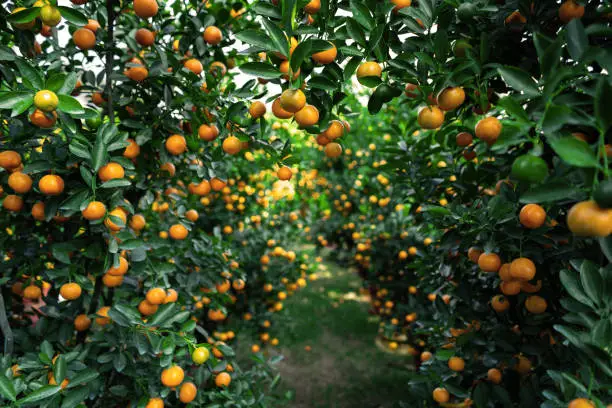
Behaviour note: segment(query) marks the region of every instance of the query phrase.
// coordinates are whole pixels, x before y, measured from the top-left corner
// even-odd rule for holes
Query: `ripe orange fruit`
[[[516,371],[520,374],[526,374],[530,372],[532,367],[531,361],[527,358],[522,355],[517,355],[519,356],[515,356],[518,360],[517,364],[513,367],[515,371]]]
[[[92,201],[88,203],[86,208],[82,210],[82,215],[85,219],[90,220],[97,220],[103,218],[106,213],[106,207],[103,202],[96,201]]]
[[[101,27],[98,21],[93,19],[88,19],[88,24],[82,27],[88,29],[95,33],[95,32]]]
[[[148,69],[140,62],[131,61],[132,64],[136,64],[135,66],[131,66],[124,71],[124,75],[133,80],[139,82],[144,81],[148,76]]]
[[[22,160],[20,154],[14,151],[8,150],[0,152],[0,167],[10,171],[11,170],[17,168],[22,165]]]
[[[314,14],[318,13],[321,7],[321,1],[319,0],[310,0],[304,7],[304,12],[308,14]]]
[[[463,371],[465,368],[465,362],[462,358],[454,356],[448,360],[448,366],[452,371],[459,372]]]
[[[544,223],[546,219],[546,211],[540,206],[536,204],[526,204],[521,210],[519,214],[519,219],[521,224],[525,227],[531,229],[535,229],[541,227]]]
[[[478,264],[481,270],[485,272],[498,272],[501,266],[501,261],[500,257],[496,254],[492,253],[484,253],[479,256],[478,260]]]
[[[166,292],[166,296],[164,299],[164,304],[176,302],[178,299],[178,293],[176,290],[172,289],[168,289]]]
[[[211,125],[203,124],[199,127],[198,132],[198,134],[201,140],[210,141],[212,141],[218,137],[219,131],[216,125],[212,124]]]
[[[39,189],[43,194],[48,195],[58,195],[62,193],[64,188],[64,183],[63,179],[59,176],[50,174],[52,175],[46,175],[41,178],[38,185]]]
[[[127,217],[125,212],[120,208],[115,208],[110,212],[104,222],[107,227],[112,231],[118,231],[124,228],[127,221]],[[122,221],[122,224],[116,224],[111,220],[110,216],[118,218]]]
[[[226,182],[216,177],[215,177],[210,180],[210,184],[213,191],[220,191],[226,186]]]
[[[189,220],[193,222],[197,221],[199,217],[199,215],[197,211],[193,209],[192,209],[185,212],[185,217]]]
[[[275,99],[272,105],[272,111],[275,116],[279,119],[287,119],[292,117],[293,115],[294,114],[282,108],[280,100],[280,96],[279,98]]]
[[[293,174],[291,169],[287,166],[283,166],[278,169],[277,173],[277,177],[281,180],[285,181],[291,179]]]
[[[29,117],[30,121],[32,124],[41,128],[50,128],[54,126],[56,122],[57,118],[57,113],[54,111],[47,113],[39,109],[35,109],[33,113]]]
[[[306,105],[294,115],[296,121],[300,127],[307,127],[312,126],[318,123],[319,119],[319,113],[318,109],[314,106],[310,105]]]
[[[199,184],[191,183],[188,186],[188,191],[192,194],[198,195],[199,196],[203,196],[209,194],[211,190],[211,185],[208,180],[202,180]]]
[[[242,145],[241,140],[234,136],[229,136],[223,141],[222,146],[223,150],[227,153],[231,155],[235,155],[241,151]]]
[[[41,221],[45,220],[45,208],[44,203],[39,201],[32,206],[31,214],[35,220]]]
[[[290,65],[288,60],[284,60],[285,61],[282,61],[279,67],[279,71],[284,74],[283,77],[286,80],[290,79],[289,78],[289,74],[288,76]],[[299,77],[301,70],[299,67],[296,71],[293,71],[293,80],[295,80]],[[283,57],[281,58],[285,59],[285,56],[282,56],[279,52],[277,55]]]
[[[136,15],[141,18],[146,19],[152,17],[156,15],[158,11],[158,5],[156,0],[134,0],[133,8]]]
[[[488,144],[491,145],[495,143],[501,133],[502,128],[502,124],[497,118],[493,117],[488,117],[483,119],[482,119],[476,124],[475,129],[475,136],[479,139],[484,141]]]
[[[441,387],[435,388],[432,394],[434,401],[438,402],[439,403],[445,403],[449,401],[450,400],[450,396],[449,392],[445,389]]]
[[[150,316],[156,313],[159,307],[158,305],[154,305],[150,303],[145,299],[140,302],[139,301],[138,310],[142,315],[146,316]]]
[[[82,50],[87,50],[91,49],[95,46],[96,42],[96,38],[95,33],[87,28],[79,28],[74,32],[72,37],[73,41],[78,48]]]
[[[197,389],[194,383],[190,382],[187,382],[182,385],[180,389],[179,396],[180,401],[184,403],[188,403],[194,400],[197,394]]]
[[[171,136],[166,140],[165,145],[166,149],[170,154],[175,155],[179,155],[183,153],[187,150],[187,143],[185,137],[181,135],[176,134]]]
[[[215,379],[215,382],[216,386],[220,388],[229,387],[229,386],[231,382],[231,377],[228,373],[224,372],[220,372]]]
[[[103,283],[106,287],[112,288],[120,286],[123,282],[123,276],[118,276],[107,274],[105,274],[102,279]]]
[[[411,5],[411,1],[413,0],[391,0],[391,4],[392,2],[395,6],[393,10],[395,14],[396,13],[400,10],[400,9],[408,7],[412,6]]]
[[[541,314],[545,312],[547,308],[547,303],[545,299],[537,295],[532,295],[527,298],[525,302],[525,306],[528,311],[533,314]]]
[[[36,108],[41,110],[45,112],[49,112],[54,111],[57,107],[59,103],[59,99],[55,93],[49,90],[40,90],[35,94],[34,99],[34,104]]]
[[[10,174],[8,178],[8,185],[17,193],[23,194],[29,192],[32,187],[32,180],[30,176],[26,174],[17,171]]]
[[[420,360],[423,362],[428,361],[433,357],[433,354],[431,352],[427,351],[423,351],[420,356]]]
[[[184,372],[182,368],[178,366],[172,366],[162,371],[161,377],[161,381],[164,386],[169,387],[175,387],[179,385],[183,382],[184,376]]]
[[[472,144],[473,140],[473,138],[471,134],[467,132],[461,132],[457,134],[456,139],[456,144],[460,147],[466,147]]]
[[[184,240],[187,236],[189,232],[188,230],[184,225],[180,224],[175,224],[170,227],[169,232],[170,237],[175,240]]]
[[[585,12],[585,7],[577,3],[573,0],[565,0],[559,8],[558,13],[560,20],[564,23],[568,23],[572,20],[576,18],[581,19]]]
[[[222,62],[218,61],[214,61],[210,66],[209,68],[209,72],[214,76],[219,77],[223,77],[227,72],[227,67]]]
[[[596,202],[591,200],[577,203],[570,209],[567,215],[567,221],[568,227],[572,233],[579,236],[602,237],[608,236],[612,231],[612,209],[602,209]]]
[[[189,70],[193,72],[196,75],[200,75],[203,70],[203,67],[200,61],[194,58],[190,59],[189,59],[184,62],[184,67]]]
[[[221,310],[209,309],[207,316],[211,321],[221,321],[225,320],[226,316],[224,312]]]
[[[72,282],[74,283],[68,283],[61,286],[60,290],[60,294],[64,299],[69,300],[74,300],[80,297],[82,292],[82,290],[79,284]]]
[[[357,72],[357,78],[372,77],[381,77],[382,73],[382,67],[376,62],[372,61],[368,61],[363,63],[358,67]]]
[[[133,159],[137,157],[140,153],[140,147],[135,141],[135,140],[130,138],[126,141],[130,143],[125,149],[123,155],[123,157],[130,159]]]
[[[124,178],[125,174],[124,169],[120,164],[114,162],[110,162],[105,165],[99,169],[98,174],[101,181],[104,182],[114,179],[119,179]]]
[[[500,289],[504,295],[510,296],[517,295],[521,290],[521,281],[515,280],[511,280],[513,281],[505,281],[500,284]]]
[[[147,408],[164,408],[164,403],[162,399],[160,398],[152,398],[146,403],[148,404],[144,407]]]
[[[218,27],[214,26],[208,26],[205,30],[203,36],[204,39],[208,44],[213,45],[217,45],[222,41],[223,37],[221,30]]]
[[[157,287],[158,288],[153,288],[148,291],[146,295],[146,300],[151,304],[155,305],[159,305],[163,303],[166,296],[166,293],[164,289]]]
[[[511,274],[510,272],[510,268],[511,264],[509,263],[504,263],[500,268],[498,272],[499,276],[502,281],[510,281],[514,279]]]
[[[502,373],[499,369],[495,368],[490,368],[487,373],[487,380],[495,384],[500,384],[502,380]]]
[[[585,398],[577,398],[573,400],[568,404],[568,408],[594,408],[595,406],[591,401]]]
[[[335,61],[337,54],[337,49],[335,45],[331,42],[329,42],[331,46],[329,49],[312,54],[312,57],[315,62],[321,64],[329,64]]]
[[[510,273],[511,277],[518,280],[527,281],[531,280],[535,277],[536,271],[536,267],[534,263],[528,258],[518,258],[513,261],[510,266]]]
[[[497,295],[493,297],[491,301],[491,305],[494,310],[499,313],[505,312],[510,306],[509,301],[502,295]]]
[[[259,118],[265,114],[266,112],[266,107],[264,103],[260,101],[254,101],[249,108],[249,113],[253,119],[255,119]]]
[[[42,296],[42,292],[40,287],[31,284],[25,288],[23,292],[23,297],[27,299],[33,300],[37,300],[38,299]]]
[[[437,97],[438,103],[439,108],[445,111],[453,110],[457,108],[464,103],[466,96],[465,91],[460,87],[450,87],[443,90]]]
[[[77,331],[84,331],[88,330],[91,325],[91,320],[87,315],[83,314],[78,314],[74,320],[74,326]]]
[[[281,95],[279,99],[281,108],[288,112],[295,113],[301,110],[305,106],[306,102],[306,97],[304,93],[299,89],[286,89]]]
[[[440,128],[444,121],[444,112],[436,106],[429,106],[422,108],[418,115],[418,124],[424,129],[435,129]]]
[[[23,208],[23,199],[20,197],[16,195],[7,195],[4,200],[3,203],[3,207],[9,211],[18,212]]]
[[[155,33],[145,28],[141,28],[136,31],[135,35],[135,39],[137,43],[143,46],[150,46],[154,44],[155,38]]]
[[[100,92],[94,92],[91,97],[92,103],[93,103],[98,106],[100,106],[104,103],[106,102],[106,101]]]
[[[131,218],[129,226],[134,230],[137,231],[143,230],[146,224],[146,221],[143,215],[139,214],[134,214]]]
[[[325,155],[329,158],[336,158],[342,155],[342,148],[340,144],[333,142],[329,142],[325,147]]]
[[[95,323],[101,326],[105,326],[111,322],[111,320],[108,316],[108,311],[109,313],[110,307],[108,306],[104,306],[99,309],[96,313],[97,316],[95,320]]]
[[[126,274],[128,270],[129,264],[127,260],[122,256],[120,256],[119,259],[119,264],[117,267],[111,266],[106,272],[106,274],[114,276],[122,276]]]

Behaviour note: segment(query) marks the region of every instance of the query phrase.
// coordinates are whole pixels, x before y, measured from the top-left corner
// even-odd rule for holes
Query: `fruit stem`
[[[107,32],[107,38],[105,46],[106,58],[105,68],[106,82],[106,88],[105,92],[107,97],[107,114],[111,124],[114,124],[114,112],[113,108],[112,85],[111,74],[112,76],[113,57],[112,48],[114,45],[114,26],[115,16],[114,7],[116,0],[106,0],[106,6],[108,19]]]
[[[4,354],[8,355],[12,354],[13,350],[14,336],[8,320],[5,307],[4,300],[2,293],[0,291],[0,328],[4,336]]]

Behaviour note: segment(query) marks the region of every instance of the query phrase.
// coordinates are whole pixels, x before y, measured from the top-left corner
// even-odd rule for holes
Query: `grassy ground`
[[[377,349],[374,343],[378,325],[377,320],[367,313],[369,305],[359,297],[360,279],[354,272],[327,261],[325,265],[328,273],[322,272],[319,279],[286,301],[288,333],[281,337],[280,353],[285,357],[278,367],[281,374],[281,390],[294,394],[290,407],[297,408],[389,408],[394,406],[392,402],[405,399],[410,360],[405,357],[390,355]]]

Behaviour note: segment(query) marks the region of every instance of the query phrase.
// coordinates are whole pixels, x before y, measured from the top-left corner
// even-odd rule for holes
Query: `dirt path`
[[[367,313],[369,305],[358,295],[361,282],[356,273],[329,262],[324,262],[325,271],[319,273],[319,279],[286,302],[289,330],[282,340],[280,352],[284,355],[284,359],[278,366],[281,374],[282,388],[294,394],[293,401],[288,405],[294,408],[387,408],[399,406],[392,403],[405,397],[410,372],[407,368],[411,361],[403,357],[390,355],[378,350],[374,343],[378,325],[377,319]]]

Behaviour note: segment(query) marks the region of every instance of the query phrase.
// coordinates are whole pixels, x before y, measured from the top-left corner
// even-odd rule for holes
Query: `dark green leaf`
[[[30,106],[33,101],[33,93],[25,91],[13,91],[7,92],[0,93],[0,109],[12,109],[16,106],[21,105],[27,102]]]
[[[235,34],[235,37],[239,40],[248,44],[250,44],[263,49],[264,50],[271,50],[270,46],[272,45],[272,41],[270,37],[261,31],[250,30],[246,30]]]
[[[275,50],[280,52],[283,55],[288,58],[289,56],[289,43],[287,35],[280,29],[278,25],[272,22],[268,18],[263,18],[262,21],[265,28],[271,38],[272,42],[270,45],[273,45]]]
[[[130,180],[124,178],[122,179],[113,179],[105,182],[99,187],[102,188],[111,188],[126,187],[131,185],[131,184]]]
[[[0,373],[0,394],[4,397],[12,401],[16,401],[16,392],[14,387],[11,381],[2,373]]]
[[[166,321],[175,313],[176,305],[175,303],[168,303],[160,306],[158,310],[147,323],[147,325],[154,326],[158,325]]]
[[[599,163],[595,154],[587,143],[573,136],[566,137],[555,139],[549,138],[548,141],[553,150],[567,163],[574,166],[587,168],[598,167]]]
[[[588,46],[588,38],[583,25],[580,19],[576,18],[570,21],[566,26],[566,30],[567,44],[569,53],[573,60],[580,61],[581,56],[583,55]]]
[[[42,76],[38,70],[31,65],[28,61],[21,59],[15,60],[15,62],[21,74],[27,81],[30,84],[37,90],[42,90],[44,87],[44,81]]]
[[[605,133],[612,125],[612,87],[609,82],[607,76],[602,76],[597,85],[595,100],[595,114],[601,130]]]
[[[68,389],[73,388],[82,384],[86,384],[99,376],[99,373],[92,369],[88,368],[82,371],[81,371],[70,379],[70,382],[67,387]]]
[[[53,374],[57,383],[59,384],[66,378],[66,374],[67,368],[66,359],[64,355],[60,354],[56,360],[53,366]]]
[[[598,304],[602,301],[601,296],[604,282],[596,264],[588,260],[582,262],[580,270],[580,277],[583,288],[593,303]]]
[[[375,21],[368,8],[364,3],[358,0],[351,0],[351,9],[353,18],[367,30],[370,31],[374,29],[375,25]]]
[[[79,26],[83,26],[88,24],[88,19],[85,15],[75,8],[63,6],[58,6],[59,9],[63,18],[67,21],[75,25]]]
[[[32,8],[27,8],[16,13],[8,15],[7,20],[11,23],[28,23],[32,21],[39,16],[40,12],[40,7],[30,7]]]
[[[539,95],[539,91],[536,83],[530,74],[514,66],[506,66],[497,68],[499,73],[507,84],[518,92],[522,92],[526,95],[531,97]]]
[[[279,77],[283,74],[276,68],[270,64],[266,63],[258,62],[250,62],[241,65],[240,70],[245,73],[266,79],[274,79]]]
[[[588,306],[593,307],[593,303],[590,299],[585,293],[575,273],[569,270],[565,269],[560,272],[560,279],[568,294],[578,301]]]
[[[57,385],[47,385],[39,388],[23,398],[19,399],[17,402],[18,405],[29,404],[35,402],[41,401],[49,398],[53,396],[58,393],[61,389],[61,387]]]
[[[65,95],[58,95],[59,103],[57,110],[71,114],[84,114],[85,111],[79,101],[75,98],[71,96]]]

